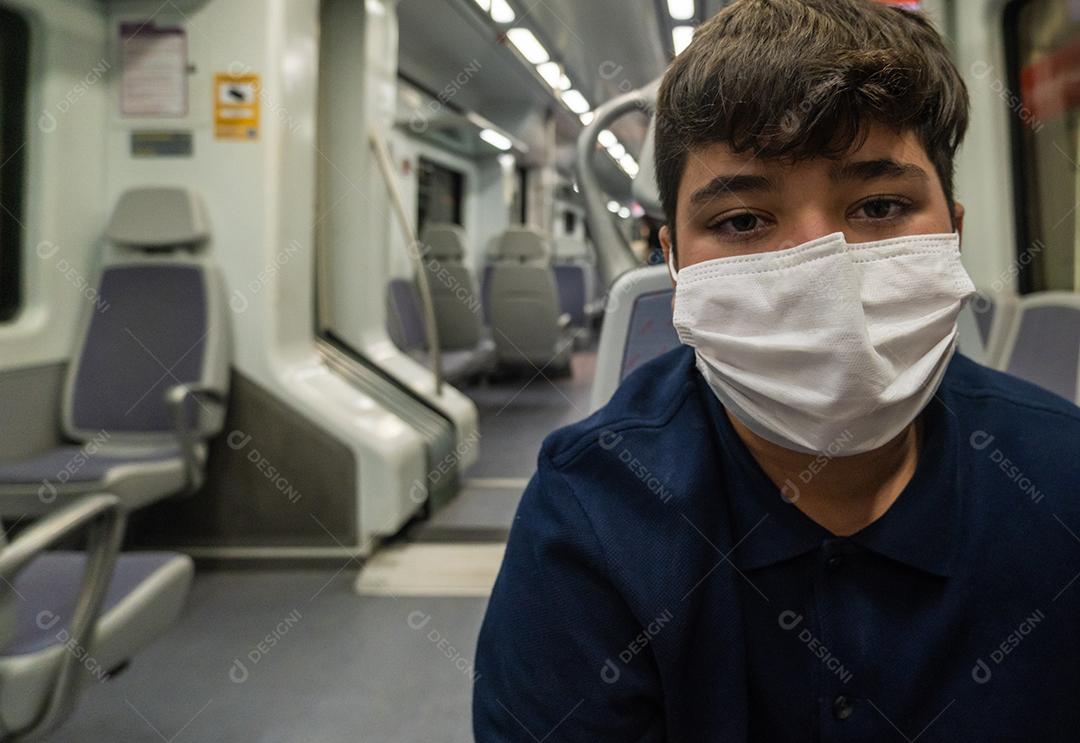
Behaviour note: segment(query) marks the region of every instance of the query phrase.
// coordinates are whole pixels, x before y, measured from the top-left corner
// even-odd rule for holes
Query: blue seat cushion
[[[66,635],[60,635],[62,629],[66,629],[73,615],[86,562],[85,552],[46,552],[34,560],[18,575],[14,587],[18,598],[16,627],[13,639],[1,651],[6,656],[33,653],[54,645],[61,644]],[[175,553],[161,552],[141,552],[119,555],[102,607],[102,615],[117,605],[153,574],[178,557]]]
[[[569,314],[571,318],[571,325],[575,327],[583,327],[586,321],[585,312],[586,297],[585,282],[585,266],[572,264],[555,264],[554,269],[559,296],[561,312]]]
[[[65,445],[48,450],[29,459],[0,465],[0,484],[30,484],[48,482],[56,485],[97,482],[105,478],[110,469],[123,465],[159,462],[183,458],[179,446],[169,445],[137,452],[112,452],[91,446]]]
[[[114,265],[104,271],[99,290],[105,308],[93,313],[76,366],[70,406],[71,426],[78,431],[170,432],[174,423],[164,400],[165,389],[175,384],[200,381],[207,352],[209,335],[206,279],[202,267],[177,263]]]
[[[680,343],[677,333],[672,324],[672,304],[673,290],[666,290],[643,294],[636,298],[629,323],[628,333],[620,370],[620,381],[628,376],[641,365],[677,347]]]

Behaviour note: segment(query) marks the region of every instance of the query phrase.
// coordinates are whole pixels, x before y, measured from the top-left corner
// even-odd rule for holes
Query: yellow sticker
[[[258,138],[260,106],[260,85],[259,76],[254,74],[241,74],[219,73],[215,75],[214,95],[215,137],[219,139],[254,140]]]

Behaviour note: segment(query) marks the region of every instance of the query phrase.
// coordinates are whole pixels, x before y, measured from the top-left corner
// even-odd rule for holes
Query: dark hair
[[[678,188],[690,149],[725,141],[735,152],[752,152],[759,156],[797,160],[820,156],[838,157],[857,144],[871,121],[893,126],[897,131],[915,130],[938,174],[951,212],[953,207],[953,160],[968,123],[968,92],[940,36],[923,15],[868,0],[737,0],[699,27],[690,45],[670,65],[659,88],[656,113],[655,162],[658,187],[670,230],[674,231]]]

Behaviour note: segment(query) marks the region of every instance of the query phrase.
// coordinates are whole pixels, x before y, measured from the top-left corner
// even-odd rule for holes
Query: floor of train
[[[451,595],[358,595],[352,589],[358,570],[355,562],[336,570],[219,570],[198,572],[185,610],[175,626],[143,652],[118,676],[85,689],[75,714],[50,740],[59,743],[162,743],[237,741],[257,743],[329,743],[362,741],[404,743],[471,741],[471,663],[487,597]],[[595,355],[592,350],[574,353],[572,377],[553,379],[541,376],[465,389],[478,406],[481,435],[478,462],[465,474],[464,487],[458,497],[426,523],[409,530],[407,540],[418,543],[504,542],[525,482],[533,472],[540,443],[550,431],[586,416]]]

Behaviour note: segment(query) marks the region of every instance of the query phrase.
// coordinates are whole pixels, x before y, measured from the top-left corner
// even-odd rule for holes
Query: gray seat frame
[[[631,323],[637,298],[643,295],[672,290],[672,283],[666,264],[635,269],[621,275],[610,289],[601,329],[590,403],[590,411],[595,411],[608,402],[622,380],[623,366]]]
[[[80,533],[86,533],[86,559],[74,612],[56,638],[56,643],[35,652],[6,656],[0,648],[0,738],[13,741],[41,740],[60,725],[74,709],[80,686],[94,678],[85,660],[92,658],[97,666],[107,671],[126,661],[169,626],[179,615],[193,575],[191,559],[178,554],[145,578],[107,612],[101,611],[115,568],[126,556],[118,555],[124,532],[124,516],[120,499],[111,494],[97,493],[84,497],[29,526],[10,543],[0,547],[0,640],[6,643],[20,608],[15,586],[19,574],[35,560],[51,558],[46,550]],[[39,616],[34,618],[40,627],[54,619]]]

